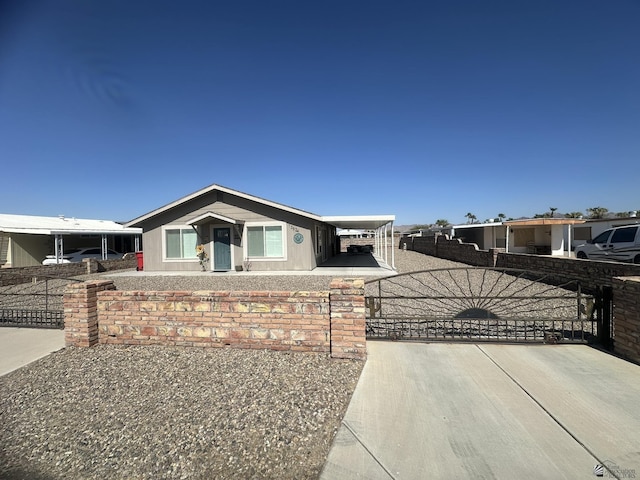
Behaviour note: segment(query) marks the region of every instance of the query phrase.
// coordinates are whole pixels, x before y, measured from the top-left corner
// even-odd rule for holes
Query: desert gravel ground
[[[318,478],[363,366],[363,362],[331,360],[327,355],[222,349],[98,346],[88,349],[67,348],[0,378],[0,478],[17,479],[285,479]],[[185,277],[119,277],[115,279],[117,289],[154,290],[176,289],[245,290],[325,290],[332,277],[312,276],[211,276]],[[407,271],[461,265],[412,252],[395,251],[398,271]]]

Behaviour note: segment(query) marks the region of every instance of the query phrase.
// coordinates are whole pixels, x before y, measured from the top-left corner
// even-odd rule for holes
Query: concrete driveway
[[[640,478],[640,367],[584,345],[525,345],[368,342],[369,356],[342,425],[334,442],[321,479],[525,479],[557,479],[596,478],[599,469],[605,478]]]
[[[50,329],[36,329],[24,328],[2,327],[0,330],[0,376],[4,375],[47,355],[52,352],[62,349],[65,345],[64,334],[64,330]]]

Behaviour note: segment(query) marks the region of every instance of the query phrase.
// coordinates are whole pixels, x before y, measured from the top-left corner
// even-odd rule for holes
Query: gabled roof
[[[218,214],[209,211],[200,215],[186,222],[188,226],[189,225],[198,225],[199,223],[203,223],[211,219],[218,220],[231,224],[240,224],[244,223],[243,221],[230,218],[223,215]]]
[[[215,184],[213,184],[150,212],[130,221],[125,224],[126,227],[138,225],[147,220],[163,213],[192,200],[215,191],[225,193],[249,200],[258,203],[319,221],[323,221],[321,217],[315,214],[301,210],[245,193]]]
[[[141,228],[128,228],[118,223],[108,220],[104,220],[69,218],[64,216],[52,217],[25,215],[0,214],[0,231],[8,233],[35,234],[45,235],[60,234],[142,234]]]

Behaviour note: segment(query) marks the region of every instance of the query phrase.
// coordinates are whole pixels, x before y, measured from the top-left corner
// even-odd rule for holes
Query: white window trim
[[[174,230],[178,229],[183,230],[189,230],[193,231],[192,225],[163,225],[162,228],[162,261],[169,263],[195,263],[200,262],[194,250],[193,254],[193,258],[168,258],[166,255],[167,252],[166,247],[166,230]]]
[[[243,239],[242,243],[243,247],[243,257],[245,261],[268,262],[280,262],[287,261],[288,243],[288,236],[287,225],[285,222],[273,221],[257,221],[253,222],[245,222],[243,230]],[[262,227],[271,226],[280,226],[282,229],[283,253],[283,257],[248,257],[248,227],[258,227],[258,226]]]

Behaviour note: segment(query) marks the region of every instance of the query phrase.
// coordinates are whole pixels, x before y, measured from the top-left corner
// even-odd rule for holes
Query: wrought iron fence
[[[69,283],[81,281],[77,279],[43,277],[31,277],[29,281],[0,287],[0,327],[60,328],[64,328],[64,318],[63,297],[64,289]]]
[[[559,276],[514,269],[465,267],[414,272],[366,282],[366,297],[367,337],[372,338],[427,340],[541,342],[555,343],[561,341],[596,342],[598,335],[598,297],[582,291],[580,283],[573,279],[564,279]]]

